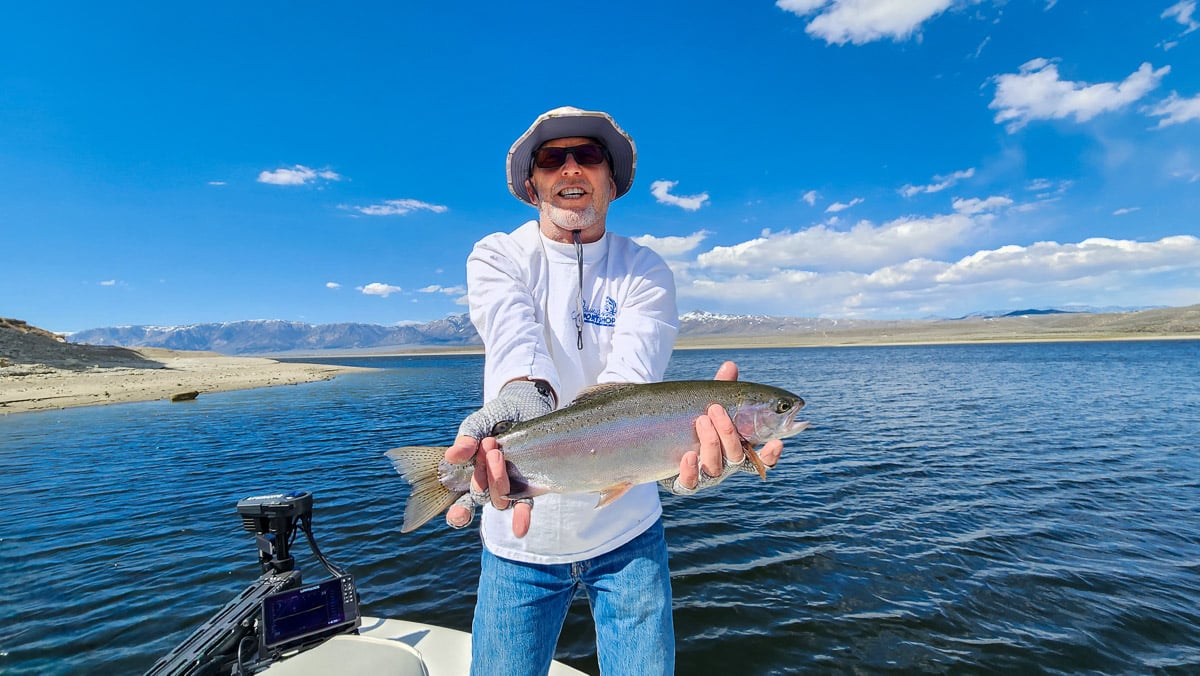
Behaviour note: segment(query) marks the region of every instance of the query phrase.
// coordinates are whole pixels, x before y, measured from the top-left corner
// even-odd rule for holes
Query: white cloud
[[[1055,200],[1066,194],[1071,187],[1073,186],[1074,182],[1070,180],[1061,180],[1057,182],[1042,178],[1038,178],[1031,181],[1025,186],[1025,190],[1036,193],[1035,197],[1041,201]]]
[[[952,206],[956,212],[970,215],[981,214],[994,211],[1013,204],[1013,200],[1009,198],[1001,196],[993,196],[985,199],[971,198],[967,199],[955,198],[952,202]]]
[[[675,236],[659,237],[651,235],[644,235],[631,238],[638,244],[650,248],[666,259],[674,259],[682,257],[697,248],[711,233],[703,230],[685,237]]]
[[[1164,11],[1159,17],[1166,19],[1170,18],[1174,19],[1185,28],[1183,34],[1188,34],[1200,28],[1200,24],[1193,17],[1196,7],[1196,0],[1181,0]]]
[[[802,18],[816,14],[806,27],[806,32],[831,44],[844,44],[848,42],[858,45],[882,39],[904,40],[913,35],[922,24],[950,8],[957,0],[777,0],[777,6]]]
[[[990,36],[986,36],[980,44],[976,49],[972,56],[973,58],[978,59],[981,55],[984,48],[990,41]]]
[[[918,194],[925,193],[929,194],[939,192],[954,185],[961,180],[973,177],[975,173],[974,167],[964,170],[956,171],[948,175],[938,175],[933,178],[934,182],[930,184],[921,186],[907,185],[901,188],[899,192],[906,197],[912,197]]]
[[[339,283],[330,281],[332,282],[326,282],[325,287],[329,289],[338,289],[342,286]]]
[[[1091,84],[1062,80],[1054,61],[1038,57],[1021,65],[1019,73],[998,75],[992,78],[996,85],[995,97],[988,107],[998,110],[994,118],[995,123],[1007,123],[1006,129],[1011,133],[1018,131],[1032,120],[1073,118],[1078,122],[1085,122],[1102,113],[1121,109],[1133,103],[1157,87],[1162,78],[1170,71],[1170,65],[1154,70],[1150,63],[1144,63],[1122,82]]]
[[[377,295],[385,298],[394,293],[400,293],[403,288],[378,282],[375,282],[355,288],[365,295]]]
[[[707,192],[689,196],[680,196],[672,195],[669,191],[677,185],[677,181],[658,180],[652,183],[650,189],[652,194],[659,203],[675,206],[691,211],[699,210],[710,199]]]
[[[802,200],[811,206],[815,206],[816,201],[820,197],[819,193],[815,190],[811,190],[802,195]]]
[[[405,198],[405,199],[386,200],[381,203],[365,206],[357,206],[341,205],[341,208],[355,211],[370,216],[380,216],[405,215],[420,210],[426,210],[435,213],[444,213],[448,211],[448,207]]]
[[[1140,210],[1140,207],[1130,207],[1128,208],[1121,208],[1114,211],[1113,214],[1115,216],[1119,216],[1129,214]]]
[[[226,181],[213,180],[215,181],[208,181],[207,184],[211,186],[222,186],[226,185]]]
[[[339,181],[342,177],[338,174],[329,170],[315,170],[306,166],[297,164],[290,168],[281,168],[270,171],[261,171],[257,178],[258,182],[276,185],[302,185],[314,183],[319,179],[327,181]]]
[[[854,206],[863,202],[864,198],[854,198],[848,203],[835,202],[825,209],[825,213],[837,213]]]
[[[99,282],[99,286],[115,286],[119,283],[115,280],[104,280]]]
[[[747,258],[731,273],[691,265],[685,278],[677,275],[679,304],[721,311],[791,316],[876,317],[956,316],[983,309],[1085,305],[1186,305],[1200,302],[1200,238],[1184,234],[1149,242],[1093,238],[1077,243],[1040,242],[1026,246],[1008,245],[952,259],[942,255],[914,256],[879,265],[864,266],[836,265],[822,269],[808,264],[820,254],[814,251],[805,259],[788,262],[782,256],[769,262],[760,256],[785,244],[780,235],[768,242],[746,243],[740,249]],[[811,246],[818,243],[809,231],[788,236],[808,235]],[[945,218],[967,219],[963,214]]]
[[[779,0],[775,3],[780,8],[802,17],[826,5],[831,0]]]
[[[988,251],[981,251],[959,260],[939,275],[936,281],[960,284],[1002,280],[1019,281],[1026,283],[1060,282],[1119,272],[1152,272],[1184,267],[1200,269],[1200,239],[1192,236],[1171,236],[1152,242],[1141,242],[1103,238],[1090,238],[1078,243],[1039,242],[1028,246],[1011,245]]]
[[[419,293],[431,294],[436,293],[448,295],[462,295],[466,293],[466,288],[463,286],[444,287],[437,285],[429,285],[418,290]]]
[[[696,268],[711,274],[745,273],[760,269],[789,269],[866,271],[912,259],[935,255],[961,243],[980,226],[980,220],[968,214],[954,213],[921,218],[911,217],[900,218],[877,226],[865,220],[844,231],[822,224],[796,232],[765,233],[761,236],[732,246],[718,246],[696,256]]]
[[[1170,96],[1162,102],[1146,110],[1147,114],[1162,118],[1154,128],[1159,129],[1176,124],[1200,120],[1200,95],[1190,98],[1180,98],[1177,93],[1173,92]]]

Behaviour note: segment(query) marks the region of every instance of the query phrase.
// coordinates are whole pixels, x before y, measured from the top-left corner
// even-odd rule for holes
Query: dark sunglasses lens
[[[547,147],[540,148],[535,152],[534,161],[537,167],[545,169],[550,169],[559,167],[566,163],[566,159],[567,149],[559,147]]]
[[[544,147],[537,150],[534,155],[534,163],[537,167],[545,169],[554,169],[564,165],[568,154],[574,156],[576,162],[581,165],[596,165],[605,161],[605,152],[602,146],[595,144],[587,144],[568,148],[560,147]]]
[[[603,147],[595,144],[580,145],[572,148],[573,154],[577,163],[583,165],[593,165],[602,163],[605,159]]]

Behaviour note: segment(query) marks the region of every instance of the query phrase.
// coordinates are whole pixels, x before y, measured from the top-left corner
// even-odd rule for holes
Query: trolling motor
[[[357,632],[360,622],[357,593],[352,576],[329,562],[318,548],[311,526],[313,495],[307,491],[254,496],[238,501],[237,507],[244,529],[254,534],[263,575],[227,604],[182,643],[161,659],[147,672],[147,676],[171,675],[252,674],[262,670],[283,657],[318,645],[334,635]],[[290,551],[298,530],[303,530],[314,554],[333,577],[313,585],[303,585],[301,574]]]

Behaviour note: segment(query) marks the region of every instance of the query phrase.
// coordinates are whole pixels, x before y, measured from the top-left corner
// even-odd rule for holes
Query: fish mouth
[[[801,400],[789,417],[786,424],[780,430],[780,438],[786,438],[795,435],[811,426],[811,422],[804,420],[799,420],[798,416],[804,405],[803,399]]]
[[[793,419],[788,424],[784,426],[780,432],[780,439],[792,436],[810,427],[811,423],[808,421]]]
[[[781,440],[797,434],[810,426],[810,422],[797,419],[804,406],[804,401],[795,395],[769,401],[758,402],[748,411],[739,411],[734,414],[735,424],[740,434],[753,443],[762,443],[768,440]]]

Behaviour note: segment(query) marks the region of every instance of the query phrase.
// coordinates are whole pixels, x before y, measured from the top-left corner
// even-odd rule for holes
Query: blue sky
[[[823,0],[565,3],[533,1],[518,3],[58,3],[7,3],[0,24],[0,314],[58,331],[131,324],[172,325],[257,319],[395,324],[464,313],[465,260],[475,239],[512,229],[536,214],[508,193],[503,172],[506,149],[539,113],[562,104],[609,111],[634,138],[640,154],[634,188],[609,211],[609,229],[657,248],[676,270],[680,310],[787,316],[913,318],[1031,307],[1129,307],[1200,304],[1200,16],[1195,0]]]

